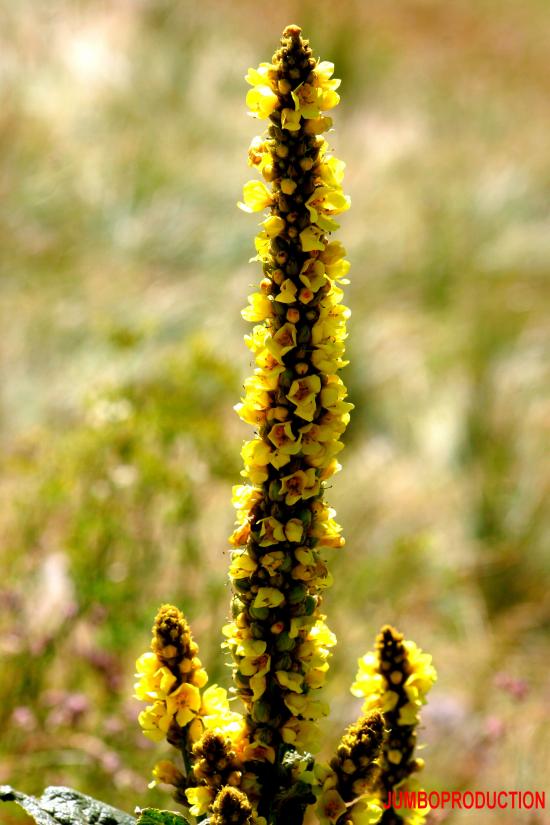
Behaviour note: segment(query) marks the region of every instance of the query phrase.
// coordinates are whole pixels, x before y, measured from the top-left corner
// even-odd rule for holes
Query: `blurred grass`
[[[331,492],[349,543],[334,563],[336,583],[327,598],[327,611],[341,643],[335,654],[327,744],[358,710],[346,691],[356,663],[383,621],[393,621],[434,656],[441,677],[425,714],[428,787],[543,788],[550,754],[547,716],[549,629],[548,387],[549,239],[547,137],[550,126],[547,4],[541,0],[375,3],[284,2],[274,5],[173,2],[4,2],[0,66],[5,102],[0,115],[0,216],[3,386],[1,411],[1,602],[0,779],[33,793],[49,783],[68,783],[125,808],[164,797],[145,788],[156,753],[137,732],[135,703],[130,699],[134,657],[147,646],[151,619],[159,602],[172,599],[188,612],[213,679],[226,680],[218,633],[228,604],[226,537],[231,528],[230,485],[238,481],[240,441],[248,434],[232,412],[248,363],[239,311],[257,274],[247,263],[254,226],[233,208],[247,173],[245,149],[256,128],[244,115],[244,71],[272,53],[283,25],[293,20],[303,26],[317,53],[336,62],[344,101],[336,115],[335,150],[348,164],[347,186],[354,204],[340,232],[354,265],[347,303],[353,308],[346,379],[356,405],[341,474]],[[535,821],[499,812],[499,823]]]

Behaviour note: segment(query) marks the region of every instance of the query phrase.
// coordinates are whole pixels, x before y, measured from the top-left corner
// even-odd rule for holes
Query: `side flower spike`
[[[262,817],[256,816],[250,803],[245,794],[237,789],[229,786],[226,786],[220,790],[212,807],[212,814],[210,818],[211,825],[266,825],[266,820]]]
[[[139,722],[145,736],[155,741],[165,739],[176,747],[184,748],[188,728],[198,715],[201,708],[201,689],[206,684],[208,677],[198,656],[198,646],[193,640],[189,626],[181,611],[168,603],[159,608],[152,630],[151,650],[143,654],[137,661],[135,697],[151,703],[139,714]]]
[[[316,773],[321,789],[317,805],[317,809],[320,825],[373,825],[379,821],[383,812],[379,799],[375,792],[375,786],[380,773],[380,759],[385,732],[383,717],[378,711],[373,711],[363,716],[346,730],[338,746],[336,754],[331,761],[329,766],[316,765]]]
[[[363,712],[377,710],[381,712],[388,732],[383,744],[378,785],[378,791],[383,804],[387,802],[390,792],[413,790],[418,790],[418,784],[412,775],[423,768],[423,760],[414,757],[420,708],[426,703],[426,696],[438,676],[431,662],[431,656],[422,652],[415,643],[404,639],[403,635],[388,624],[382,628],[376,640],[375,651],[366,654],[359,662],[359,669],[351,690],[355,696],[365,697]],[[422,825],[428,811],[417,809],[396,811],[391,807],[384,811],[381,821],[382,825]]]
[[[191,812],[196,816],[201,816],[207,813],[221,787],[227,785],[234,787],[240,785],[243,767],[238,757],[233,743],[230,738],[221,731],[206,730],[198,742],[193,746],[192,753],[193,768],[191,781],[192,787],[188,788],[185,793]]]

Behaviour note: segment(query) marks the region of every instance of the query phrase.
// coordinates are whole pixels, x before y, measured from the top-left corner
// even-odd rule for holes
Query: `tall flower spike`
[[[349,267],[342,244],[327,237],[338,225],[333,217],[349,207],[349,200],[341,190],[344,164],[333,156],[322,134],[333,122],[323,113],[338,103],[332,63],[316,61],[298,26],[288,26],[271,63],[249,71],[246,79],[253,86],[246,99],[254,117],[271,121],[267,133],[252,140],[248,161],[264,178],[245,183],[241,208],[248,212],[270,209],[256,238],[256,261],[261,262],[264,276],[258,292],[251,295],[243,316],[256,325],[246,340],[255,357],[256,370],[245,383],[245,396],[236,408],[241,418],[257,428],[257,436],[243,446],[245,484],[233,489],[238,524],[230,540],[232,546],[233,622],[224,629],[233,658],[236,691],[245,703],[249,747],[245,757],[255,762],[275,762],[276,755],[291,750],[317,750],[319,737],[317,721],[329,711],[319,697],[334,640],[321,611],[321,593],[331,582],[327,564],[328,551],[343,545],[339,527],[323,496],[325,483],[339,468],[336,458],[343,446],[339,439],[347,425],[352,405],[346,402],[346,388],[337,373],[342,368],[348,311],[341,303],[342,291],[337,282],[344,282]]]
[[[429,655],[424,653],[411,641],[405,640],[402,634],[390,626],[384,626],[377,638],[375,652],[367,653],[359,662],[359,668],[355,682],[352,686],[352,694],[366,698],[363,711],[377,709],[382,713],[388,733],[383,746],[379,784],[379,791],[382,802],[386,802],[390,791],[397,790],[417,790],[417,781],[411,776],[423,768],[423,760],[414,758],[417,735],[416,729],[420,721],[419,712],[437,676]],[[385,811],[381,820],[382,825],[421,825],[427,812],[416,809],[396,811],[391,807]]]

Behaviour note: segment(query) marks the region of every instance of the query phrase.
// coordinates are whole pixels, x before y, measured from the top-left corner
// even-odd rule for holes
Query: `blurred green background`
[[[228,610],[227,538],[232,526],[231,485],[239,480],[241,442],[250,433],[231,411],[250,366],[239,312],[260,273],[248,263],[257,222],[234,209],[248,171],[245,152],[259,125],[245,115],[246,68],[270,57],[287,22],[300,23],[318,55],[335,62],[344,83],[331,143],[347,164],[347,189],[354,203],[339,232],[352,262],[348,384],[355,407],[341,473],[330,493],[348,542],[333,563],[336,583],[325,605],[340,642],[334,658],[327,748],[358,711],[347,687],[380,625],[389,620],[433,654],[440,677],[424,715],[428,788],[544,789],[550,762],[549,697],[550,580],[548,495],[550,246],[548,136],[550,132],[549,16],[547,0],[279,2],[1,0],[0,214],[2,337],[0,565],[0,780],[35,793],[48,783],[69,784],[124,808],[171,801],[146,787],[154,760],[166,752],[140,736],[132,692],[134,660],[148,645],[151,620],[160,601],[175,601],[191,619],[212,679],[228,683],[218,632]],[[482,822],[543,823],[542,815],[484,812]],[[454,813],[452,823],[479,822],[474,813]],[[26,821],[8,807],[4,822]]]

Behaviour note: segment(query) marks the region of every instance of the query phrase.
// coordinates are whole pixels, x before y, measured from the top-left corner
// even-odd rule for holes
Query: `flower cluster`
[[[419,723],[419,711],[426,701],[426,696],[437,677],[429,655],[424,653],[411,641],[405,640],[403,635],[390,626],[384,626],[377,638],[375,651],[366,654],[359,662],[359,671],[351,689],[354,696],[365,697],[363,712],[377,710],[382,713],[388,734],[384,742],[381,760],[380,791],[382,801],[387,801],[389,790],[413,790],[417,786],[411,775],[423,768],[423,760],[413,758],[416,742],[416,728]],[[385,811],[381,822],[385,825],[419,825],[423,822],[426,811],[413,810],[406,813],[402,810],[398,812],[391,808]]]
[[[320,611],[321,593],[331,582],[326,551],[343,546],[340,529],[322,496],[326,481],[340,468],[336,458],[343,446],[339,439],[346,427],[352,405],[345,400],[347,391],[337,372],[342,367],[348,310],[342,305],[342,283],[349,268],[342,245],[326,235],[339,226],[333,217],[348,208],[349,200],[342,192],[343,163],[332,156],[321,133],[331,127],[331,120],[322,113],[338,103],[332,64],[316,62],[298,27],[289,26],[271,63],[250,71],[246,79],[253,86],[246,100],[254,116],[271,120],[267,135],[253,139],[248,158],[264,179],[247,182],[240,207],[247,211],[270,210],[256,239],[256,258],[262,265],[264,275],[259,291],[249,296],[249,304],[242,316],[256,324],[246,342],[255,356],[255,372],[245,383],[245,395],[236,409],[243,420],[257,427],[257,436],[243,445],[244,483],[233,490],[238,522],[230,540],[234,549],[230,572],[234,590],[233,622],[224,629],[233,658],[236,687],[245,705],[251,742],[263,747],[256,756],[274,763],[280,744],[312,751],[318,747],[318,719],[327,713],[327,705],[317,697],[328,668],[327,660],[335,640]]]
[[[151,650],[138,659],[136,696],[149,704],[138,717],[144,734],[155,741],[165,740],[180,752],[181,761],[161,760],[153,770],[154,782],[172,786],[175,798],[199,821],[206,816],[213,825],[260,825],[303,822],[307,807],[316,804],[321,825],[372,825],[382,819],[383,825],[416,824],[414,811],[404,820],[394,811],[381,809],[390,791],[408,781],[421,762],[413,758],[419,709],[436,675],[428,658],[391,628],[383,628],[375,653],[364,657],[352,692],[367,699],[361,717],[344,734],[330,763],[317,765],[313,754],[320,748],[320,721],[329,711],[321,695],[335,638],[321,609],[323,592],[331,583],[328,561],[331,551],[345,544],[334,513],[323,497],[328,480],[340,469],[337,458],[352,407],[338,372],[343,368],[348,310],[341,302],[349,266],[342,245],[329,237],[338,226],[335,217],[350,206],[342,187],[344,164],[333,156],[323,135],[333,123],[327,114],[339,101],[332,63],[316,61],[298,26],[288,26],[273,60],[249,71],[247,104],[253,117],[270,121],[266,133],[251,142],[248,161],[261,177],[245,183],[241,208],[247,212],[267,210],[255,241],[255,261],[262,266],[263,277],[242,315],[255,326],[245,340],[256,362],[253,375],[246,380],[237,412],[257,433],[243,445],[243,482],[232,490],[237,522],[231,538],[232,617],[222,631],[232,659],[234,693],[243,701],[244,715],[231,710],[225,689],[209,685],[186,620],[177,608],[164,604],[155,620]]]

